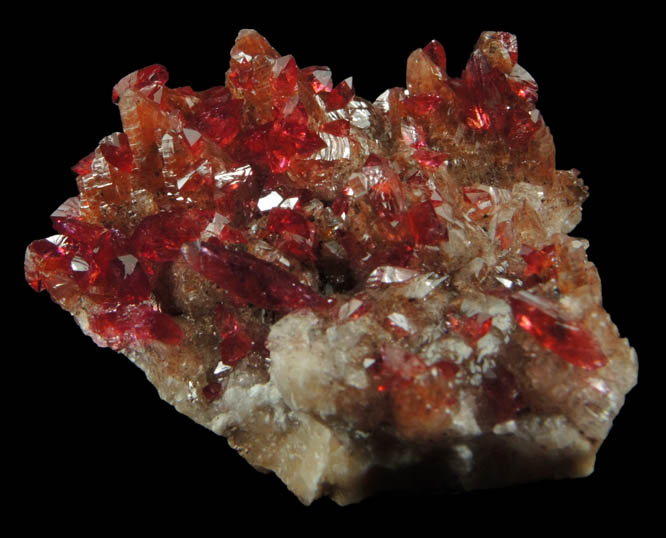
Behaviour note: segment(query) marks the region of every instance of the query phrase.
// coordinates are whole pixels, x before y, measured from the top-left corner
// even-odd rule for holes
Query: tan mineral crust
[[[292,56],[281,56],[256,31],[244,30],[237,36],[225,85],[203,91],[167,87],[167,71],[157,64],[128,75],[113,89],[125,132],[112,134],[75,167],[80,196],[67,200],[52,217],[58,235],[31,243],[25,255],[26,278],[36,291],[47,290],[97,344],[118,350],[142,369],[164,399],[200,424],[221,435],[259,471],[273,471],[304,504],[326,495],[340,504],[354,503],[379,490],[406,488],[488,488],[550,478],[581,477],[593,472],[596,453],[637,377],[637,356],[603,309],[598,272],[586,256],[587,241],[566,235],[579,223],[587,191],[577,171],[556,171],[554,142],[536,107],[537,84],[517,62],[516,36],[503,32],[483,32],[460,79],[447,76],[445,51],[436,40],[408,56],[406,89],[391,88],[372,103],[355,95],[351,78],[334,85],[327,67],[299,68]]]

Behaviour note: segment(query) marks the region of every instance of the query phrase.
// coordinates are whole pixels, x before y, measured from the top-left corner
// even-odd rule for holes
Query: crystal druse
[[[109,135],[75,167],[80,195],[64,202],[51,217],[57,235],[30,243],[25,256],[25,278],[36,291],[46,290],[98,345],[110,347],[130,357],[175,408],[224,437],[256,468],[275,472],[304,504],[326,494],[341,504],[355,502],[377,490],[409,486],[463,489],[494,487],[546,478],[577,477],[592,473],[596,453],[638,375],[636,355],[602,308],[599,274],[586,257],[587,241],[566,235],[579,223],[587,191],[577,171],[556,171],[552,137],[536,107],[537,84],[517,62],[516,37],[506,32],[483,32],[460,78],[447,76],[445,50],[436,40],[408,56],[406,88],[391,88],[372,103],[356,96],[351,78],[334,85],[328,67],[299,68],[293,56],[281,56],[256,31],[242,30],[233,48],[225,85],[202,91],[168,87],[166,68],[155,64],[125,76],[112,90],[122,118],[123,132]]]

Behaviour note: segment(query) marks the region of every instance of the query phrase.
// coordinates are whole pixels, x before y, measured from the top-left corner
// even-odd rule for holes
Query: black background
[[[414,525],[464,523],[475,528],[512,522],[551,522],[595,521],[601,512],[613,520],[644,515],[652,496],[646,492],[660,470],[649,463],[658,452],[654,429],[659,403],[647,387],[655,381],[657,362],[653,323],[661,317],[649,307],[663,292],[648,285],[659,274],[660,232],[656,226],[663,174],[656,173],[649,129],[663,113],[655,102],[650,13],[602,11],[584,17],[576,10],[533,5],[528,12],[509,5],[499,17],[472,6],[468,14],[452,14],[445,5],[422,3],[399,7],[378,4],[369,9],[347,4],[277,6],[271,13],[249,4],[228,9],[223,6],[200,18],[194,6],[151,5],[149,13],[114,4],[70,13],[59,8],[16,19],[17,37],[5,41],[5,126],[13,141],[3,156],[12,171],[5,181],[15,191],[5,202],[7,233],[18,244],[5,263],[11,269],[5,284],[17,298],[6,338],[21,335],[21,345],[6,354],[11,367],[5,381],[9,389],[8,417],[16,428],[10,444],[16,455],[9,466],[20,478],[12,482],[13,502],[20,508],[37,506],[55,524],[72,524],[84,513],[103,521],[110,518],[122,522],[139,513],[152,520],[188,519],[219,524],[252,509],[257,514],[280,513],[276,524],[301,525],[315,517],[340,523],[362,519],[375,526],[410,520]],[[138,368],[110,350],[97,348],[47,295],[33,293],[22,278],[23,251],[31,240],[51,235],[49,215],[64,199],[77,193],[71,166],[94,149],[101,137],[121,129],[119,115],[110,98],[112,86],[125,74],[152,63],[162,63],[170,70],[170,86],[190,85],[197,90],[224,83],[229,51],[240,28],[257,28],[281,54],[293,54],[299,66],[329,65],[336,83],[353,74],[357,94],[372,101],[388,87],[404,86],[405,61],[411,51],[437,38],[447,50],[449,75],[458,76],[481,30],[506,30],[518,35],[519,61],[539,82],[539,107],[556,140],[558,169],[578,168],[592,195],[584,206],[584,221],[573,234],[590,240],[589,256],[602,276],[605,308],[641,358],[640,386],[633,390],[598,456],[596,472],[588,478],[456,495],[387,494],[341,510],[326,498],[305,509],[275,476],[257,473],[221,439],[164,404]]]

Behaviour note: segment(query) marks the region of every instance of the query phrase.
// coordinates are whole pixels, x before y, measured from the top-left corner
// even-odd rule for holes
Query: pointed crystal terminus
[[[120,113],[123,130],[106,137],[73,167],[80,194],[64,202],[51,216],[55,234],[29,244],[24,262],[26,280],[35,291],[46,291],[101,346],[110,347],[131,358],[177,409],[229,440],[253,466],[273,471],[304,504],[326,494],[341,504],[356,502],[378,490],[404,487],[474,489],[590,474],[598,450],[637,377],[637,358],[602,307],[599,275],[584,253],[588,242],[568,236],[579,221],[587,190],[576,171],[555,170],[553,140],[536,106],[538,85],[518,61],[517,37],[505,32],[483,32],[459,78],[448,72],[444,46],[432,40],[408,56],[406,88],[391,88],[372,102],[357,95],[351,77],[337,80],[326,66],[301,66],[293,55],[282,55],[254,30],[241,30],[232,49],[229,68],[219,85],[204,91],[169,87],[167,69],[158,63],[129,74],[115,85],[111,96]]]

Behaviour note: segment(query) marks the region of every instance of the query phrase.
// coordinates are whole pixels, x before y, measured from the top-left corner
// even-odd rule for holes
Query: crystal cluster
[[[587,241],[567,236],[579,221],[587,191],[576,171],[556,171],[552,138],[536,107],[537,83],[517,62],[516,37],[506,32],[483,32],[460,78],[447,76],[445,50],[436,40],[408,56],[406,88],[390,88],[373,103],[356,96],[351,77],[334,85],[330,70],[321,66],[299,68],[293,56],[281,56],[256,31],[242,30],[233,48],[225,85],[203,91],[168,87],[166,68],[155,64],[125,76],[113,89],[112,98],[119,108],[124,132],[111,134],[75,166],[80,195],[64,202],[51,217],[57,235],[31,243],[25,255],[25,278],[36,291],[46,290],[98,344],[123,352],[143,369],[165,399],[198,422],[224,436],[257,469],[274,471],[305,504],[325,494],[342,504],[357,501],[376,490],[414,484],[425,487],[484,488],[546,478],[585,476],[592,471],[596,454],[637,375],[636,355],[602,308],[599,276],[586,256]]]

